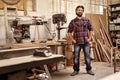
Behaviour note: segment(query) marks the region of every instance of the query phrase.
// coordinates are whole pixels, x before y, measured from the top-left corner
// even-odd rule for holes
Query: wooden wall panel
[[[16,5],[18,10],[24,10],[24,2],[27,0],[22,0]]]
[[[3,8],[5,4],[0,0],[0,8]]]
[[[101,29],[100,28],[99,16],[101,15],[95,14],[86,14],[85,16],[89,19],[90,19],[91,22],[93,27],[97,30]]]
[[[104,25],[105,25],[106,30],[107,28],[107,22],[106,15],[107,17],[106,12],[106,10],[104,8],[104,12],[103,15],[97,14],[85,14],[85,16],[89,19],[90,19],[91,22],[94,28],[98,30],[99,28],[100,30],[101,23],[100,25],[99,16],[100,16]]]
[[[108,25],[107,16],[107,10],[105,8],[103,11],[103,15],[100,15],[101,18],[103,23],[105,25],[106,31],[108,29]]]

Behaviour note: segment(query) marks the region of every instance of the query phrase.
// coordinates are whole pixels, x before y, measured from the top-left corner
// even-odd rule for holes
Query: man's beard
[[[83,13],[80,12],[78,13],[75,14],[79,17],[82,17]]]

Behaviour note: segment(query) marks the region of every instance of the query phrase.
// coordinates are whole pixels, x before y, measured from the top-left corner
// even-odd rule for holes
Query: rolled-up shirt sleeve
[[[88,29],[89,31],[93,31],[93,28],[91,24],[90,20],[88,20]]]
[[[73,21],[72,19],[68,26],[68,33],[72,33],[74,29],[73,22]]]

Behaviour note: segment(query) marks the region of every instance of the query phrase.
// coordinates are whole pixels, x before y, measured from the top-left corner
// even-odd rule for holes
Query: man
[[[77,6],[76,9],[76,13],[77,17],[75,19],[71,20],[71,21],[68,27],[68,34],[70,38],[74,44],[74,67],[73,65],[74,72],[70,75],[73,76],[78,74],[80,69],[79,68],[79,64],[80,66],[79,62],[79,58],[81,49],[83,49],[85,60],[86,66],[86,70],[88,74],[93,75],[95,74],[92,72],[91,62],[90,55],[90,45],[89,43],[92,37],[93,29],[90,22],[87,18],[83,17],[82,16],[84,11],[84,7],[80,5],[81,6]],[[72,34],[73,31],[73,36]]]

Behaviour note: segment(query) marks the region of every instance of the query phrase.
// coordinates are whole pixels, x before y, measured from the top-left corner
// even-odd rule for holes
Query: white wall
[[[4,17],[2,16],[0,16],[0,44],[5,44],[6,41],[5,36],[5,30],[4,21]]]
[[[31,16],[45,16],[45,20],[49,20],[49,24],[48,27],[52,29],[50,30],[54,30],[56,28],[52,23],[52,15],[56,13],[60,13],[61,10],[57,10],[60,9],[60,6],[53,6],[52,3],[53,0],[36,0],[37,2],[36,1],[37,11],[35,12],[28,12],[28,15]],[[75,16],[75,8],[77,5],[81,5],[81,4],[85,6],[85,12],[89,12],[90,11],[88,7],[87,6],[88,0],[79,0],[77,1],[75,2],[77,3],[73,3],[67,6],[67,9],[72,8],[70,12],[68,9],[66,13],[65,13],[67,17],[67,24],[66,24],[62,27],[67,27],[71,19],[75,18],[76,14]],[[5,31],[4,20],[4,16],[0,16],[0,22],[1,20],[0,25],[0,31],[1,35],[0,40],[0,44],[5,44]],[[48,32],[46,30],[45,26],[39,26],[40,35],[40,39],[43,39],[47,37],[48,38],[50,36]],[[35,26],[31,26],[30,30],[31,34],[31,39],[33,38],[34,34]],[[67,30],[62,30],[61,32],[61,36],[62,38],[66,36]],[[55,3],[58,1],[60,0],[54,0],[54,5],[59,5]],[[19,12],[19,15],[23,15],[23,12]],[[52,10],[56,8],[56,11]],[[0,14],[4,14],[2,13],[0,12]],[[73,5],[70,7],[68,6]]]
[[[90,13],[91,12],[90,5],[89,7],[90,0],[79,0],[79,4],[84,6],[85,10],[84,13]]]

